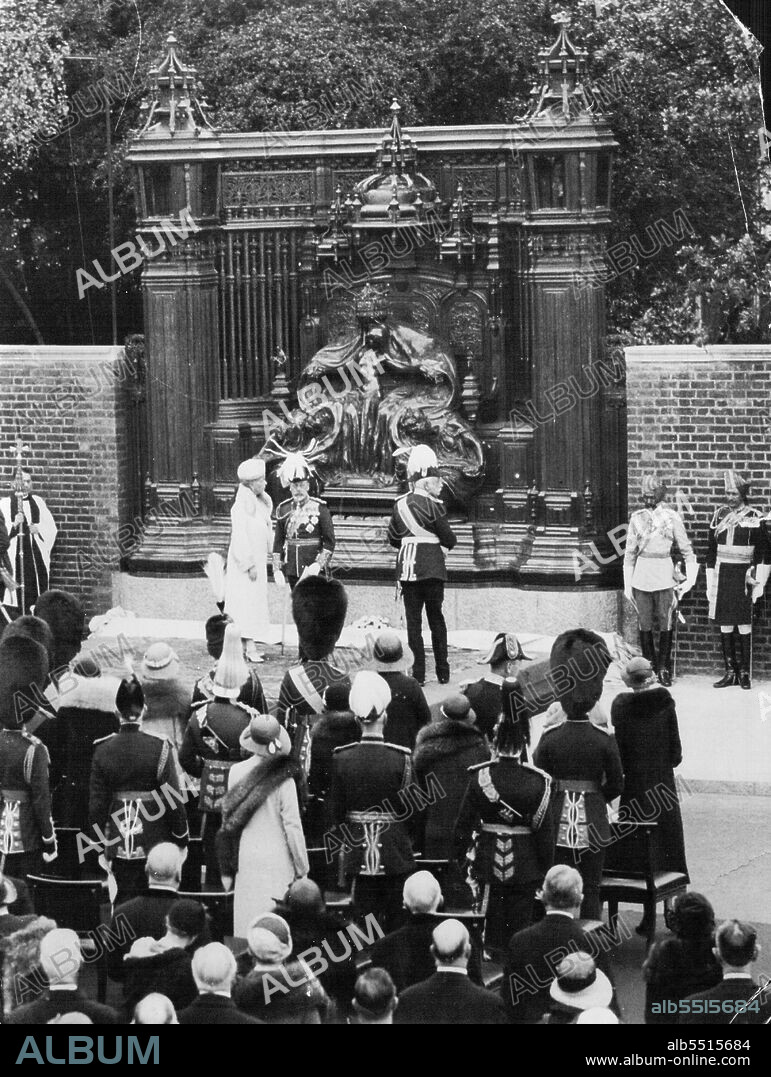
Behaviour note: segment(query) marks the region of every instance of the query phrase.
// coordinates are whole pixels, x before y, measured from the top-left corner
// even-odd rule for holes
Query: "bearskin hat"
[[[60,590],[51,589],[43,593],[38,599],[35,605],[35,615],[47,622],[53,634],[55,647],[55,654],[53,665],[57,668],[67,664],[78,654],[83,640],[87,634],[85,626],[85,613],[81,602],[72,595]]]
[[[601,636],[588,630],[578,628],[564,633],[557,637],[552,647],[550,655],[550,678],[556,696],[569,718],[585,716],[600,699],[605,676],[612,660],[607,645]]]
[[[18,634],[3,638],[0,642],[0,724],[8,728],[18,728],[26,721],[32,718],[43,700],[43,693],[49,670],[48,654],[42,645],[26,635]]]
[[[307,577],[298,582],[292,594],[292,611],[300,642],[308,658],[318,661],[332,653],[344,626],[348,603],[347,594],[341,582],[319,575]]]
[[[55,644],[52,632],[47,622],[35,615],[24,615],[17,618],[6,627],[2,635],[3,640],[16,636],[25,636],[34,640],[42,646],[47,652],[50,666],[54,666],[55,652]]]

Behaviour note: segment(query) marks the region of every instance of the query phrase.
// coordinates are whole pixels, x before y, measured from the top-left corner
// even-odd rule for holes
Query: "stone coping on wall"
[[[652,363],[658,361],[690,363],[698,362],[711,363],[725,361],[736,362],[771,361],[771,345],[710,345],[702,347],[690,345],[654,345],[652,346],[631,346],[624,349],[627,362],[647,362]]]

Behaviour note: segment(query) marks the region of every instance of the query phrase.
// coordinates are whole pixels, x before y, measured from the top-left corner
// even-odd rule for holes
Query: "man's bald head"
[[[222,944],[214,942],[200,948],[195,953],[192,960],[192,973],[200,993],[229,992],[236,973],[236,961],[230,950]]]
[[[175,1008],[167,996],[157,993],[151,993],[137,1003],[134,1012],[132,1024],[143,1025],[178,1024]]]
[[[155,845],[150,851],[147,858],[146,871],[149,886],[162,886],[177,889],[180,885],[182,866],[182,854],[180,848],[175,844],[166,842]]]
[[[466,966],[470,952],[469,932],[466,927],[456,919],[448,919],[439,924],[434,930],[432,934],[433,941],[432,952],[438,964],[445,965],[459,964],[457,965]]]
[[[76,932],[70,929],[61,929],[57,928],[45,934],[40,943],[40,962],[51,986],[69,983],[77,983],[78,975],[83,961],[80,942]]]

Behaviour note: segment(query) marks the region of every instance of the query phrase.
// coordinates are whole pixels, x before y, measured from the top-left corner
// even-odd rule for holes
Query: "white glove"
[[[632,588],[633,568],[631,564],[627,565],[625,562],[623,571],[624,583],[624,594],[627,599],[632,602],[634,601]]]
[[[707,598],[710,604],[716,599],[717,580],[717,574],[716,569],[707,567],[706,569],[707,591]]]
[[[746,580],[749,585],[751,581],[754,585],[751,594],[753,604],[760,598],[764,591],[771,570],[771,566],[765,565],[758,565],[753,568],[749,569],[746,576]]]
[[[45,863],[50,863],[56,859],[58,855],[58,849],[55,843],[53,850],[49,852],[43,852],[43,859]]]
[[[230,892],[233,887],[234,878],[230,876],[222,875],[221,878],[223,888],[225,892]]]
[[[686,580],[675,589],[679,599],[680,599],[694,587],[698,576],[700,566],[698,562],[687,562],[685,566],[686,576]]]
[[[321,565],[317,562],[313,562],[305,568],[300,578],[302,580],[308,577],[320,575],[321,569]]]
[[[286,579],[283,572],[279,569],[280,570],[274,570],[273,577],[275,582],[277,586],[282,587],[286,585]]]

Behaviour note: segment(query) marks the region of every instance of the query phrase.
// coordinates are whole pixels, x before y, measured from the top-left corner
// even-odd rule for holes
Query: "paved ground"
[[[706,678],[682,677],[674,687],[684,751],[683,775],[685,794],[682,807],[692,889],[702,892],[713,902],[718,918],[733,917],[748,919],[758,927],[763,950],[759,967],[771,976],[771,827],[771,797],[755,793],[771,793],[771,684],[756,684],[750,693],[735,688],[717,692]],[[627,1022],[641,1022],[644,993],[640,972],[644,954],[644,941],[635,935],[622,941],[614,958],[619,992]],[[191,683],[211,665],[202,642],[201,626],[185,629],[182,638],[167,637],[180,657],[184,677]],[[283,672],[296,656],[295,648],[288,645],[283,659],[276,645],[268,648],[265,663],[258,668],[270,703],[276,700]],[[450,659],[454,682],[480,675],[479,651],[451,647]],[[359,641],[359,647],[340,648],[339,656],[351,672],[370,665],[366,647]],[[97,635],[88,640],[88,650],[100,648],[112,667],[120,650],[113,635]],[[145,649],[158,635],[128,636],[137,665]],[[608,709],[614,695],[624,687],[612,670],[602,702]],[[429,703],[438,703],[449,690],[430,680],[425,687]],[[640,910],[622,906],[621,914],[632,927],[640,918]],[[544,652],[545,641],[538,639],[533,649],[538,656]],[[666,931],[659,917],[659,938]],[[540,733],[537,719],[534,734]]]

